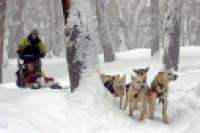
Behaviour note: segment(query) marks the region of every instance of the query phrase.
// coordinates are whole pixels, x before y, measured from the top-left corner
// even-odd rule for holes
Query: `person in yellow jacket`
[[[17,54],[20,56],[18,57],[24,61],[24,64],[26,64],[30,62],[37,64],[39,61],[40,63],[40,59],[45,57],[45,56],[47,52],[47,48],[44,42],[39,38],[39,34],[38,30],[34,29],[36,30],[34,30],[30,33],[28,37],[21,39],[18,44]]]

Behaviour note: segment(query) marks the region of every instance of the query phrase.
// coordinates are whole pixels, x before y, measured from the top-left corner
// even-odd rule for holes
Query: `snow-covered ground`
[[[200,129],[199,125],[200,121],[200,47],[183,47],[181,51],[179,76],[178,80],[170,84],[169,107],[170,124],[166,124],[162,123],[161,119],[160,107],[157,105],[156,112],[156,119],[153,121],[146,119],[142,122],[137,120],[138,113],[135,118],[128,117],[127,112],[118,110],[118,102],[110,95],[106,96],[105,91],[97,75],[89,78],[82,81],[82,85],[78,88],[76,92],[72,94],[67,90],[59,90],[43,89],[39,90],[21,89],[16,87],[13,81],[15,80],[14,73],[16,70],[16,65],[15,61],[11,61],[10,65],[4,70],[4,81],[7,83],[0,85],[0,133],[119,133],[129,133],[133,132],[138,133],[161,133],[199,133]],[[112,63],[103,63],[103,59],[100,55],[100,68],[102,72],[113,74],[119,73],[121,74],[126,73],[129,80],[131,71],[132,68],[143,68],[149,66],[150,70],[148,74],[148,82],[149,84],[157,72],[162,69],[162,59],[159,54],[157,57],[150,58],[150,49],[140,49],[131,51],[119,53],[117,55],[117,60]],[[67,66],[66,68],[65,59],[46,59],[44,62],[43,68],[47,75],[53,76],[60,81],[62,85],[68,86]]]

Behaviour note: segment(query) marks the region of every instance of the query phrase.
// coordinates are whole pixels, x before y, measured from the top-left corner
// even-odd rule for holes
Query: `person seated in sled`
[[[31,87],[35,89],[39,89],[40,87],[44,87],[47,86],[45,87],[49,86],[46,84],[54,83],[54,79],[50,77],[46,77],[42,71],[39,71],[34,63],[29,62],[29,63],[26,64],[26,68],[24,72],[23,73],[23,82],[25,83],[25,87]]]
[[[44,42],[40,39],[38,30],[34,29],[29,35],[29,36],[20,40],[18,44],[17,55],[18,53],[19,58],[23,60],[24,62],[24,64],[28,64],[30,62],[34,63],[38,66],[37,67],[41,69],[41,65],[40,62],[41,58],[44,58],[47,52],[47,48]]]

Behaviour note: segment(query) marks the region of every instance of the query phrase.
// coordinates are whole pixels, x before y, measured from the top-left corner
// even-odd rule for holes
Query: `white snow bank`
[[[199,97],[200,97],[200,83],[197,87],[196,92],[196,96]]]
[[[169,118],[171,123],[168,125],[164,124],[161,120],[160,106],[157,106],[156,111],[156,119],[153,121],[146,119],[142,122],[138,121],[138,114],[137,112],[135,118],[128,117],[127,112],[118,110],[119,103],[111,95],[105,96],[105,90],[100,81],[97,75],[83,81],[82,84],[75,93],[71,94],[68,89],[64,91],[60,90],[56,90],[44,89],[40,90],[20,89],[15,86],[14,83],[7,83],[0,86],[0,133],[47,133],[123,133],[128,133],[132,132],[141,133],[152,133],[150,132],[159,133],[199,133],[200,129],[199,125],[200,119],[200,81],[199,55],[196,53],[198,48],[188,48],[188,52],[186,49],[181,55],[181,62],[180,60],[181,69],[178,73],[179,77],[178,80],[170,84],[169,105]],[[148,74],[148,81],[149,85],[155,75],[162,67],[161,62],[162,58],[158,57],[152,58],[148,57],[149,50],[136,50],[117,54],[117,60],[112,63],[104,63],[100,60],[100,67],[102,72],[107,72],[115,74],[118,73],[126,73],[128,81],[132,68],[138,68],[150,66],[150,70]],[[56,65],[60,68],[65,68],[65,63],[58,61],[57,64],[51,64],[50,62],[44,65],[47,70],[53,74],[59,72],[54,70]],[[59,68],[60,77],[58,77],[63,84],[68,85],[67,77],[62,78],[65,74]],[[138,55],[141,55],[140,58],[134,58]]]

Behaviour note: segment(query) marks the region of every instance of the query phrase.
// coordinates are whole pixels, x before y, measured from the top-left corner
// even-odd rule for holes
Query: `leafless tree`
[[[98,30],[100,39],[100,41],[103,47],[104,57],[104,61],[106,62],[110,62],[115,60],[115,55],[114,50],[112,44],[111,37],[109,29],[108,18],[106,17],[109,17],[106,11],[106,7],[104,2],[101,0],[96,0],[96,13],[98,26]]]
[[[6,3],[6,0],[1,0],[0,3],[0,83],[4,82],[3,81],[3,46],[4,34],[4,30],[5,26],[4,28],[5,18]]]
[[[20,38],[23,37],[24,33],[23,20],[23,12],[25,4],[25,1],[23,0],[10,0],[9,3],[10,9],[13,9],[8,11],[9,13],[7,14],[11,17],[10,18],[8,26],[9,32],[9,37],[8,41],[9,45],[8,50],[8,57],[11,58],[15,58],[16,48],[17,45],[16,45]]]
[[[159,51],[159,0],[151,0],[151,30],[152,34],[150,35],[152,35],[151,44],[151,54],[152,56],[157,52]]]
[[[71,92],[75,92],[73,91],[79,86],[79,82],[81,77],[80,78],[81,72],[81,68],[83,65],[81,61],[76,60],[77,56],[78,53],[76,52],[78,51],[77,46],[77,39],[80,33],[80,32],[76,26],[74,26],[73,29],[69,29],[67,30],[71,30],[70,41],[69,39],[69,44],[66,49],[66,57],[68,64],[68,68],[70,80],[71,88]]]
[[[146,4],[147,0],[140,0],[140,1],[136,9],[135,14],[134,23],[135,37],[135,44],[134,44],[136,48],[137,48],[141,47],[139,45],[138,39],[139,41],[139,24],[141,20],[141,17],[144,12],[144,11]]]
[[[49,22],[50,20],[50,24],[49,27],[50,31],[49,35],[51,39],[49,39],[49,48],[52,50],[49,50],[53,55],[60,56],[63,51],[64,53],[63,49],[64,45],[64,34],[61,32],[59,31],[62,31],[64,26],[64,21],[63,23],[64,18],[60,16],[63,16],[62,11],[62,6],[61,1],[53,0],[48,0],[45,2],[47,2],[49,6],[48,7],[49,12],[51,17],[50,16]]]
[[[93,33],[95,32],[93,26],[95,20],[92,16],[94,15],[94,11],[92,10],[92,6],[90,1],[80,0],[74,0],[75,4],[71,7],[69,17],[67,21],[65,21],[66,23],[66,27],[65,36],[67,41],[66,42],[66,47],[67,45],[66,52],[66,58],[67,58],[69,74],[71,86],[71,90],[72,92],[80,85],[80,81],[84,76],[84,78],[88,77],[92,75],[96,72],[98,60],[96,44],[97,44]],[[65,20],[66,19],[68,14],[66,9],[64,9]],[[82,7],[79,6],[78,2],[82,2]],[[67,1],[63,1],[63,5],[67,3]],[[69,6],[65,5],[64,8],[68,7]],[[87,13],[85,13],[86,11],[87,9]]]
[[[180,40],[181,22],[181,4],[180,0],[165,0],[165,13],[166,11],[165,18],[165,38],[164,53],[164,57],[163,62],[165,66],[165,69],[171,69],[178,70],[179,57],[180,47]]]
[[[77,50],[75,44],[74,44],[70,46],[69,46],[66,41],[66,59],[67,59],[69,75],[71,87],[71,92],[72,92],[78,87],[80,78],[80,72],[81,62],[75,62],[74,59],[76,58],[76,54]],[[69,16],[70,2],[69,0],[62,0],[63,8],[63,12],[65,21],[65,25],[67,24],[67,20]],[[78,29],[75,26],[73,30],[72,28],[72,33],[70,33],[71,31],[69,31],[70,29],[66,29],[65,34],[66,37],[70,35],[68,34],[71,34],[70,40],[68,40],[72,43],[76,43],[76,39],[79,33]]]
[[[62,0],[63,10],[64,17],[65,21],[65,25],[67,22],[67,20],[69,16],[69,10],[71,6],[71,4],[70,0]]]

